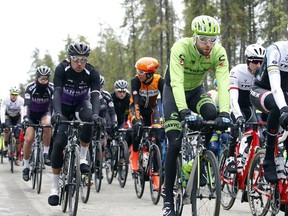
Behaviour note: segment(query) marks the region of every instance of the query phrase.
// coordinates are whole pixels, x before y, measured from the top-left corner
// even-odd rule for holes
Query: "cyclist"
[[[288,60],[287,55],[288,45],[288,41],[279,41],[272,44],[267,48],[263,63],[255,75],[255,79],[250,94],[250,98],[253,105],[262,112],[268,113],[266,137],[267,137],[266,148],[266,152],[263,164],[264,172],[264,176],[267,181],[271,183],[277,183],[278,181],[275,162],[274,161],[274,147],[280,124],[283,129],[287,130],[288,120],[288,108],[287,104],[288,100],[288,88],[287,84],[288,78]],[[286,147],[287,152],[287,144]]]
[[[109,128],[109,125],[111,128],[107,130],[108,135],[109,135],[107,139],[107,144],[105,149],[106,153],[106,159],[110,158],[111,157],[110,144],[112,132],[117,129],[117,118],[116,114],[112,97],[108,91],[104,90],[105,80],[104,76],[100,75],[100,103],[101,105],[100,112],[99,116],[105,119],[106,124]]]
[[[117,117],[118,127],[120,128],[124,128],[125,126],[125,124],[128,119],[129,107],[131,94],[130,93],[128,90],[128,82],[124,80],[116,80],[114,84],[114,92],[111,93]]]
[[[46,66],[41,66],[36,68],[36,80],[32,82],[27,85],[25,93],[24,112],[25,114],[23,118],[24,122],[24,127],[28,122],[34,124],[40,123],[43,125],[50,125],[51,116],[52,100],[54,89],[53,83],[49,82],[49,78],[51,73],[51,69]],[[22,176],[24,181],[28,181],[29,177],[30,167],[29,160],[32,149],[32,145],[34,140],[34,135],[35,131],[33,127],[27,127],[25,132],[24,151],[24,167]],[[50,145],[51,135],[51,128],[43,128],[43,140],[44,148],[43,152],[45,165],[51,166],[51,162],[48,154]]]
[[[166,178],[165,181],[165,193],[163,211],[164,216],[170,216],[175,215],[173,199],[173,189],[176,173],[176,163],[179,152],[181,148],[181,139],[176,139],[180,136],[182,128],[181,120],[187,119],[190,129],[195,130],[202,128],[203,121],[202,117],[206,120],[215,120],[215,130],[224,130],[228,128],[230,124],[229,107],[229,65],[225,49],[221,45],[216,43],[220,30],[220,26],[217,20],[212,17],[202,15],[194,18],[191,25],[193,36],[189,38],[184,38],[175,42],[171,49],[170,57],[170,61],[166,72],[163,96],[163,104],[165,121],[164,125],[169,144],[166,158],[165,169]],[[219,116],[216,107],[211,97],[208,96],[203,86],[203,82],[206,74],[211,70],[215,71],[218,89],[219,101]],[[203,186],[206,184],[206,176],[202,169],[200,185]],[[206,144],[207,146],[214,131],[209,131],[206,135]],[[201,114],[201,118],[198,114]]]
[[[136,62],[135,66],[137,74],[132,78],[131,83],[131,87],[132,95],[130,103],[129,119],[132,124],[133,130],[132,141],[133,149],[130,155],[130,162],[133,173],[134,172],[139,170],[138,161],[138,151],[141,134],[138,134],[139,126],[143,125],[147,126],[156,125],[160,125],[160,119],[157,102],[157,97],[159,93],[162,95],[164,80],[159,74],[155,74],[159,65],[158,61],[154,58],[150,57],[142,57]],[[159,134],[156,134],[157,138],[157,143],[160,148],[161,132],[160,130]]]
[[[21,131],[20,126],[23,116],[22,116],[24,104],[24,99],[19,95],[20,91],[18,87],[15,86],[10,88],[10,97],[7,98],[3,101],[1,109],[1,122],[4,123],[5,131],[4,136],[5,144],[5,148],[7,148],[8,144],[9,132],[7,128],[10,124],[14,126],[19,125],[19,127],[16,127],[14,131],[14,135],[16,139],[16,156],[15,165],[19,166],[20,164],[21,154],[21,150],[20,139],[19,139]]]
[[[261,66],[266,51],[264,47],[258,44],[252,44],[247,47],[245,51],[246,63],[237,65],[231,69],[230,74],[230,95],[231,117],[234,122],[239,125],[242,125],[246,122],[255,122],[257,121],[255,108],[252,105],[249,99],[250,92],[256,70]],[[236,144],[236,140],[238,136],[238,128],[233,128],[231,133],[233,138],[232,139],[229,148],[229,154],[226,161],[227,166],[226,167],[228,172],[235,173],[237,172],[236,163],[234,159],[234,153]],[[248,137],[248,144],[247,149],[249,149],[250,144],[252,140],[252,137]],[[238,164],[238,168],[243,167],[243,164]],[[249,125],[246,129],[249,129]]]
[[[101,118],[99,117],[100,103],[99,97],[100,93],[100,79],[98,71],[96,71],[92,65],[87,62],[91,51],[89,46],[82,42],[74,42],[69,45],[67,50],[68,58],[62,61],[55,69],[54,84],[54,94],[53,105],[54,113],[52,117],[52,122],[56,121],[59,119],[66,119],[71,120],[75,118],[85,121],[89,121],[93,120],[96,123],[101,122]],[[60,124],[54,140],[51,159],[52,173],[52,186],[50,195],[47,202],[51,205],[58,205],[59,201],[59,188],[58,188],[60,173],[63,162],[63,150],[67,142],[67,125]],[[92,136],[92,126],[85,125],[81,131],[80,138],[80,169],[82,173],[88,173],[90,168],[86,160],[86,156]]]

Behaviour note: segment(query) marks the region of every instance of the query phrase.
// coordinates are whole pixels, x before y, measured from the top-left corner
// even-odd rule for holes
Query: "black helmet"
[[[128,87],[128,85],[127,81],[123,80],[117,80],[114,84],[114,89],[117,91],[126,91]]]
[[[39,66],[41,67],[37,67],[36,72],[37,77],[44,76],[50,76],[51,72],[50,68],[46,66]]]
[[[68,48],[67,52],[69,53],[67,54],[71,56],[76,55],[84,55],[88,57],[89,56],[91,51],[89,46],[83,42],[73,42],[75,43],[71,43]]]

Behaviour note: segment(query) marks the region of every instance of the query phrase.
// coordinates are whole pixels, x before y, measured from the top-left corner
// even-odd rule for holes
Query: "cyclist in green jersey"
[[[180,121],[186,119],[191,130],[197,130],[201,128],[203,124],[203,120],[215,120],[215,129],[220,130],[224,130],[228,128],[230,123],[229,71],[229,65],[225,49],[221,45],[216,43],[220,31],[220,27],[218,21],[212,17],[203,15],[194,18],[191,25],[193,36],[189,38],[184,38],[179,40],[172,46],[171,50],[169,66],[166,73],[163,97],[163,103],[165,123],[164,125],[168,140],[169,145],[166,159],[165,168],[166,177],[165,182],[165,190],[163,212],[163,216],[175,216],[173,200],[173,187],[176,174],[176,164],[177,157],[181,148],[181,139],[177,139],[180,135],[182,129]],[[207,74],[211,70],[215,72],[217,83],[219,98],[219,115],[211,97],[208,96],[203,86],[204,79]],[[200,186],[206,185],[206,176],[203,169],[201,173]],[[206,132],[206,143],[210,141],[213,131]]]

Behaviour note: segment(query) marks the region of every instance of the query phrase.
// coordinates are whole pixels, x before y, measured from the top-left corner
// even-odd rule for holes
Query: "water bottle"
[[[286,176],[284,172],[284,157],[280,152],[279,155],[276,157],[275,158],[276,170],[277,174],[277,178],[280,179],[286,179]]]
[[[190,173],[192,169],[193,163],[194,160],[190,160],[189,162],[182,165],[182,187],[185,188],[186,188],[188,180],[189,180]]]

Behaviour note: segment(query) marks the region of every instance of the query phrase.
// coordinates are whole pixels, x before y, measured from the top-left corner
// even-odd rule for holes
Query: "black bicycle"
[[[161,153],[159,148],[156,143],[156,137],[155,130],[161,130],[161,127],[145,126],[141,126],[138,131],[142,130],[142,132],[137,134],[142,134],[140,143],[139,148],[139,158],[138,162],[139,166],[139,170],[132,173],[134,180],[134,184],[137,198],[141,198],[143,196],[145,185],[145,181],[150,181],[150,193],[152,201],[155,205],[158,204],[160,197],[161,193],[162,177],[162,168]]]
[[[51,125],[31,124],[29,123],[24,126],[26,127],[33,127],[35,131],[34,140],[34,142],[29,162],[30,164],[30,177],[32,181],[32,189],[36,189],[35,188],[36,185],[37,193],[39,194],[41,190],[42,180],[42,174],[44,165],[43,150],[43,143],[42,139],[43,135],[43,128],[51,128]]]
[[[95,125],[91,122],[84,122],[76,120],[68,121],[62,119],[58,124],[68,124],[68,142],[64,149],[63,154],[63,166],[60,175],[59,185],[60,191],[60,198],[59,203],[62,207],[62,212],[66,212],[68,206],[69,215],[77,216],[77,214],[79,195],[79,189],[81,182],[80,161],[79,148],[80,150],[79,141],[80,143],[79,134],[79,130],[85,125]]]
[[[110,142],[110,146],[109,151],[111,152],[111,156],[110,158],[106,158],[106,175],[108,183],[110,184],[113,182],[114,176],[115,178],[118,173],[118,179],[119,183],[122,188],[125,186],[127,178],[128,172],[129,157],[128,154],[128,145],[125,139],[125,136],[127,129],[122,128],[114,132],[112,139]]]
[[[8,151],[8,155],[10,163],[10,169],[13,174],[14,170],[14,163],[16,159],[15,157],[16,149],[16,139],[14,133],[15,129],[19,127],[18,125],[10,125],[6,127],[6,129],[5,133],[8,133],[9,131],[8,146],[9,144]]]

